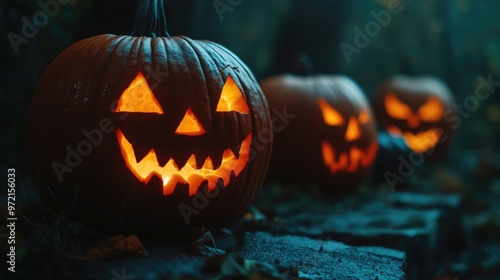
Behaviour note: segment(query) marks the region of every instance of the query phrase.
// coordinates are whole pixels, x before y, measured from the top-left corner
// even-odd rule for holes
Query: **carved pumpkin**
[[[284,107],[289,114],[297,115],[285,126],[274,124],[275,130],[275,142],[269,175],[277,179],[288,179],[294,182],[298,181],[319,184],[326,193],[347,193],[354,192],[369,172],[374,161],[378,147],[377,140],[376,122],[369,104],[361,89],[349,78],[335,75],[313,76],[303,78],[289,75],[285,75],[271,78],[261,82],[261,86],[268,99],[270,108],[282,111]]]
[[[254,199],[263,181],[270,158],[271,139],[261,137],[261,132],[272,129],[266,100],[252,73],[232,52],[213,42],[192,40],[186,37],[170,37],[166,31],[162,0],[146,1],[136,19],[136,29],[132,36],[101,35],[78,42],[59,55],[46,70],[39,82],[31,104],[28,120],[27,139],[28,152],[36,183],[40,184],[41,196],[47,202],[63,209],[72,207],[75,218],[96,226],[171,233],[187,232],[193,226],[219,227],[230,224],[242,216]]]
[[[454,101],[452,94],[446,85],[441,81],[432,77],[410,77],[401,75],[392,78],[381,85],[374,96],[374,110],[377,118],[388,132],[394,136],[402,137],[405,141],[408,147],[415,152],[425,154],[430,158],[436,159],[444,155],[453,133],[452,123],[446,122],[444,118],[447,111],[451,112],[451,107]]]

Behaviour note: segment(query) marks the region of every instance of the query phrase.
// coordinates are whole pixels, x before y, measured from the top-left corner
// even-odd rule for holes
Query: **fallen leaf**
[[[125,256],[146,256],[147,254],[139,238],[135,235],[131,235],[127,237],[123,235],[119,235],[111,238],[105,241],[99,243],[93,246],[86,251],[81,255],[68,257],[73,260],[84,261],[93,261],[106,259]]]

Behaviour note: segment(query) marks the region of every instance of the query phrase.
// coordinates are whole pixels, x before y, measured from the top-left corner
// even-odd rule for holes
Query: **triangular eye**
[[[250,111],[247,103],[243,96],[242,92],[231,76],[229,75],[223,88],[216,110],[216,112],[226,112],[235,111],[246,115]]]
[[[366,109],[362,109],[359,116],[359,123],[362,124],[367,124],[370,120],[370,116],[367,110]]]
[[[340,113],[329,105],[323,98],[319,98],[321,99],[318,99],[318,104],[322,113],[324,121],[327,125],[334,126],[342,125],[344,123],[344,119]]]
[[[440,120],[443,116],[443,112],[444,110],[440,100],[438,98],[434,97],[430,97],[426,103],[420,107],[420,108],[418,112],[421,119],[428,122],[436,122]]]
[[[150,113],[163,114],[163,111],[159,103],[155,97],[146,80],[140,71],[136,77],[129,86],[122,94],[118,102],[114,112],[119,112]]]
[[[206,131],[203,127],[190,108],[188,108],[183,118],[175,132],[175,134],[181,135],[196,136],[206,133]]]
[[[398,99],[393,93],[390,93],[385,96],[384,101],[386,111],[388,114],[390,116],[397,119],[407,119],[411,114],[412,113],[410,108],[405,104]]]

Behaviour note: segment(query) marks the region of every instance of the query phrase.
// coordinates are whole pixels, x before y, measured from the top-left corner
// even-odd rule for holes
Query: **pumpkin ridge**
[[[214,42],[206,41],[205,46],[207,47],[220,58],[223,58],[223,54],[235,60],[239,64],[238,70],[243,71],[247,77],[251,77],[253,83],[242,83],[239,79],[239,75],[234,75],[233,78],[236,76],[235,82],[240,83],[245,97],[250,106],[251,126],[250,130],[254,131],[254,125],[261,127],[267,127],[266,121],[270,121],[269,111],[257,111],[257,108],[269,108],[267,100],[261,89],[247,65],[223,46]],[[266,164],[251,165],[252,169],[257,169],[256,173],[261,174],[269,168],[272,152],[273,133],[271,133],[269,141],[266,145],[269,148],[259,151],[259,158],[264,160],[258,160]],[[247,179],[250,166],[247,166],[247,169],[242,172],[239,176],[240,180],[247,180],[257,181],[257,183],[253,182],[245,185],[245,186],[258,184],[260,186],[264,181],[266,176],[261,176],[261,178],[253,177],[251,179]],[[255,188],[251,190],[252,195],[247,197],[242,205],[247,208],[251,205],[251,197],[256,195],[260,188]],[[238,197],[240,192],[247,191],[242,187],[239,191],[238,196],[233,193],[234,196]],[[254,135],[254,139],[258,139],[258,134]],[[258,98],[249,98],[255,96]],[[253,160],[257,160],[255,157]]]
[[[212,68],[217,69],[221,69],[221,68],[217,60],[213,57],[208,55],[206,48],[207,44],[203,40],[202,42],[198,42],[186,37],[182,37],[183,42],[185,42],[187,46],[189,46],[195,55],[198,61],[203,79],[205,82],[205,86],[209,92],[217,88],[214,82],[220,83],[219,81],[215,81],[206,78],[206,72],[207,72],[213,75],[215,71],[209,70]],[[217,92],[215,96],[212,94],[208,94],[210,106],[210,113],[211,119],[213,119],[212,112],[215,111],[218,102],[221,95]],[[221,91],[226,81],[220,77],[222,80],[222,84]],[[236,130],[239,130],[239,126],[235,126]],[[201,59],[206,57],[210,57],[210,59]],[[204,61],[206,63],[200,63],[200,61]],[[200,54],[200,50],[204,52]],[[214,51],[214,55],[218,53]],[[207,63],[211,63],[210,65]],[[232,146],[232,150],[234,150]]]
[[[253,98],[249,98],[254,95],[258,95],[260,97],[256,99],[260,101],[260,104],[257,104],[257,107],[264,106],[268,109],[268,104],[261,89],[256,87],[246,87],[244,83],[240,80],[238,75],[232,75],[235,82],[246,94],[244,94],[245,99],[248,103]],[[209,42],[205,45],[208,47],[221,58],[223,59],[222,55],[220,54],[221,50],[226,55],[230,57],[240,64],[237,70],[244,71],[250,78],[249,70],[244,62],[230,53],[226,48],[216,43],[212,42]],[[254,115],[259,115],[263,112],[255,112],[254,106],[250,106],[251,113],[252,119],[251,126],[256,122],[260,123],[261,119],[259,118],[254,118]],[[238,122],[241,123],[240,118],[242,117],[238,115]],[[231,67],[231,71],[235,74],[233,69]],[[257,85],[256,81],[253,82]],[[268,157],[270,158],[270,154]]]
[[[210,70],[215,64],[212,57],[208,55],[200,55],[199,50],[203,49],[203,45],[196,46],[192,44],[192,40],[190,38],[183,36],[178,36],[179,41],[178,45],[189,49],[192,55],[188,58],[196,57],[196,71],[189,71],[191,81],[196,81],[192,85],[193,87],[197,87],[200,80],[204,82],[203,87],[204,92],[200,92],[199,90],[193,90],[197,96],[206,96],[211,109],[203,113],[208,113],[209,118],[205,122],[205,117],[201,120],[206,129],[210,131],[211,139],[212,141],[215,136],[213,132],[213,123],[214,117],[213,113],[215,110],[213,99],[213,92],[217,91],[216,87],[213,87],[209,81],[209,78],[207,77],[207,73],[212,74]],[[211,61],[213,65],[209,64]],[[212,111],[212,107],[214,108]]]
[[[101,65],[98,77],[99,77],[96,82],[98,88],[103,89],[105,84],[105,80],[106,74],[109,70],[111,58],[115,56],[115,52],[116,52],[122,47],[121,45],[127,38],[125,37],[121,38],[119,36],[111,35],[114,37],[109,39],[110,42],[113,42],[115,40],[119,40],[112,48],[109,52],[109,45],[108,41],[102,45],[104,46],[100,52],[96,56],[99,60]],[[94,106],[95,110],[93,113],[94,116],[98,116],[100,108],[98,106]],[[95,98],[95,102],[98,103],[100,98],[105,98],[104,93],[106,92],[102,91],[103,96],[99,96],[99,98]],[[100,58],[104,56],[106,54],[106,58]],[[108,109],[107,107],[103,109]],[[97,123],[94,125],[98,125]],[[95,120],[98,121],[100,120]]]
[[[94,106],[90,106],[88,107],[93,108],[91,113],[89,115],[94,116],[92,127],[98,127],[101,119],[99,116],[102,110],[108,111],[110,109],[106,106],[102,108],[98,106],[100,102],[99,100],[110,98],[110,96],[106,96],[106,94],[112,94],[111,92],[103,90],[106,85],[106,81],[107,73],[112,72],[111,68],[113,63],[110,63],[120,49],[123,48],[123,44],[127,41],[128,37],[122,36],[111,35],[107,38],[98,38],[107,40],[102,44],[102,48],[96,53],[95,57],[89,58],[90,59],[94,59],[99,62],[96,65],[96,73],[95,77],[97,77],[94,82],[95,84],[96,92],[100,93],[99,96],[94,97]],[[110,48],[110,43],[116,43]],[[102,35],[97,37],[108,36],[106,35]],[[91,95],[89,92],[87,95]],[[117,42],[113,42],[117,40]]]

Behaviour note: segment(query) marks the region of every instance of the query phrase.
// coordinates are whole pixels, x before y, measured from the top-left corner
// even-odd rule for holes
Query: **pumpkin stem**
[[[292,67],[295,72],[299,75],[310,76],[314,74],[315,74],[314,66],[310,57],[307,53],[302,52],[297,54],[294,58],[292,62]]]
[[[133,31],[131,35],[139,37],[141,36],[154,37],[170,37],[167,28],[166,19],[163,0],[141,0],[136,15],[134,27]]]

